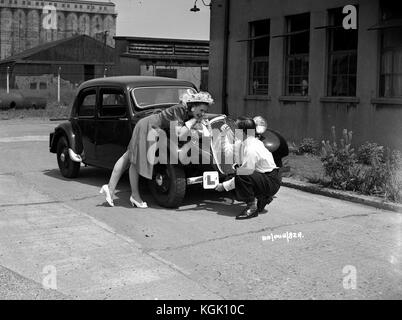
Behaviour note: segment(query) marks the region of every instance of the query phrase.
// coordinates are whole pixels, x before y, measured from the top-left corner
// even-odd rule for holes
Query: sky
[[[116,5],[117,17],[117,25],[116,36],[123,36],[153,37],[160,38],[173,38],[203,40],[209,40],[209,22],[210,8],[203,5],[201,0],[198,0],[197,5],[201,10],[195,13],[190,11],[194,4],[194,0],[111,0]],[[203,0],[207,4],[212,0]]]

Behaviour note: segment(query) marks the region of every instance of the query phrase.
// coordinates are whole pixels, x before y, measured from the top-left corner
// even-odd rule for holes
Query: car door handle
[[[119,121],[128,121],[129,119],[125,117],[126,118],[118,118]]]

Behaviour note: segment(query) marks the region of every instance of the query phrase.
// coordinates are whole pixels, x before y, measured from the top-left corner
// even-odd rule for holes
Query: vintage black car
[[[57,162],[62,175],[68,178],[74,178],[78,176],[82,164],[111,169],[119,158],[126,150],[131,137],[132,131],[139,119],[179,103],[181,95],[189,89],[197,91],[196,87],[190,82],[182,80],[158,77],[132,76],[122,76],[95,79],[83,83],[78,89],[69,120],[58,125],[50,135],[50,152],[57,154]],[[234,172],[232,165],[227,165],[213,160],[218,158],[211,141],[211,149],[199,148],[200,164],[168,163],[155,165],[153,179],[149,181],[149,187],[157,203],[162,206],[169,207],[178,207],[185,196],[187,185],[191,184],[204,183],[206,175],[218,172],[220,179]],[[276,163],[281,166],[281,159],[288,154],[288,148],[286,142],[280,134],[271,130],[267,130],[259,135],[269,150],[273,153]],[[224,127],[234,129],[234,121],[225,115],[219,114],[208,114],[212,129],[219,129]],[[207,163],[200,160],[206,158],[212,159]]]

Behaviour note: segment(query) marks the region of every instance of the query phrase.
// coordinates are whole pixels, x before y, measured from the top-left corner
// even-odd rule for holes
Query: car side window
[[[85,91],[81,94],[79,99],[78,116],[81,117],[92,117],[95,115],[96,103],[96,91],[95,89],[91,89]]]
[[[127,105],[126,96],[123,90],[114,88],[105,88],[100,90],[100,98],[101,100],[99,114],[100,117],[125,117],[127,114]]]

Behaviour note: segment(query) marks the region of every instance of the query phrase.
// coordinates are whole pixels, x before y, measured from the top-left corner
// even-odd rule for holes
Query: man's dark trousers
[[[280,187],[281,179],[279,169],[274,169],[272,172],[262,173],[255,171],[251,174],[247,175],[235,175],[235,189],[233,190],[236,200],[241,201],[248,203],[253,201],[259,197],[271,197],[277,193]]]

